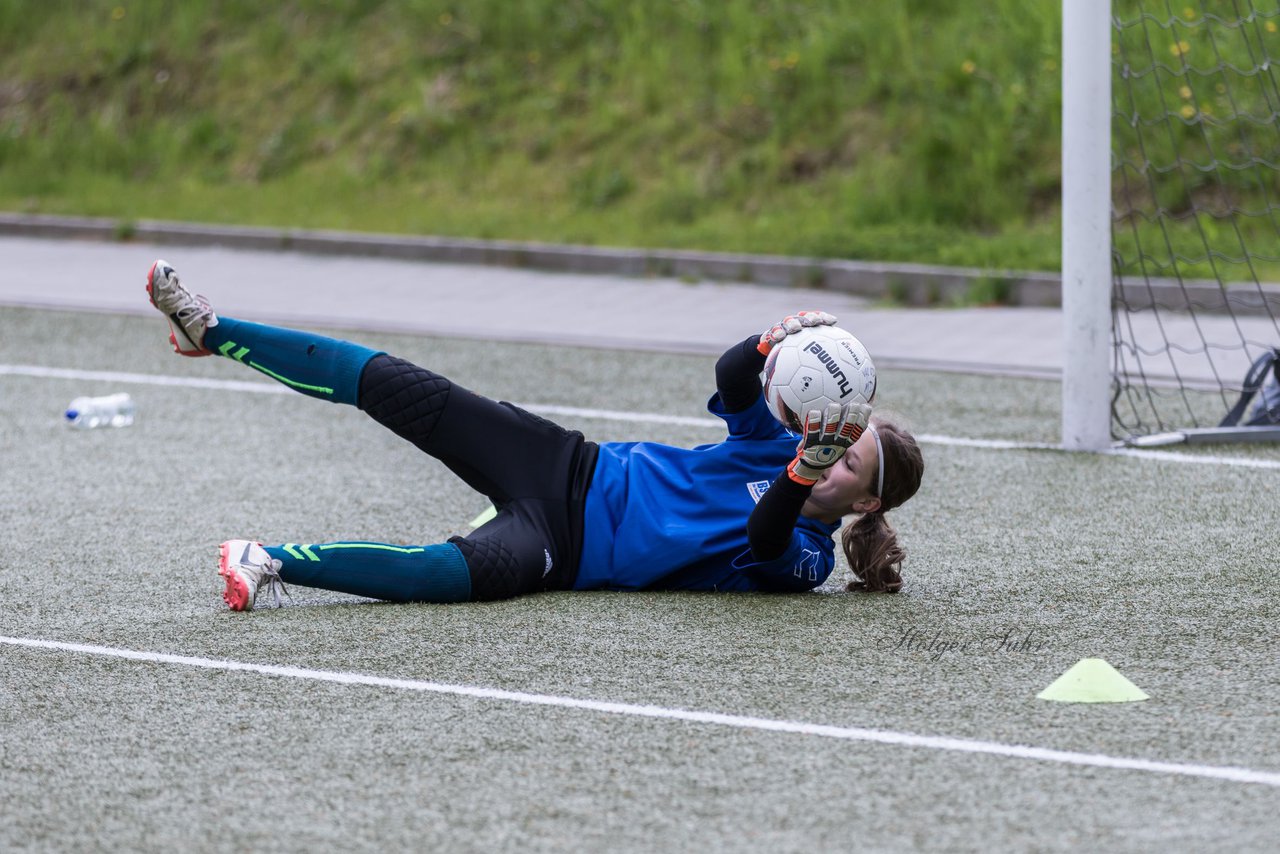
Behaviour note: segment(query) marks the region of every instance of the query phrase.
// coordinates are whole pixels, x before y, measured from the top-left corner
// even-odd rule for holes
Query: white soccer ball
[[[876,371],[870,356],[863,344],[849,332],[834,326],[815,326],[790,334],[771,350],[764,367],[764,396],[771,413],[792,432],[802,432],[804,414],[811,410],[823,410],[828,404],[869,403],[876,391]]]

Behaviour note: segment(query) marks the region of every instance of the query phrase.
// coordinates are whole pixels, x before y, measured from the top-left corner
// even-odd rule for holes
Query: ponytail
[[[899,543],[896,531],[888,521],[884,513],[878,511],[865,514],[846,526],[842,534],[842,544],[855,580],[849,583],[847,589],[851,591],[880,592],[897,593],[903,585],[900,568],[907,554]]]

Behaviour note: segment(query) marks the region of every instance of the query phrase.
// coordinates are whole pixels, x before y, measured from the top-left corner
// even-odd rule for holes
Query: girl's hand
[[[813,485],[825,470],[836,464],[851,445],[863,434],[872,412],[871,406],[863,403],[843,404],[828,404],[824,411],[812,410],[806,414],[803,436],[797,448],[797,455],[787,470],[791,480],[804,485]]]
[[[767,356],[773,347],[785,339],[787,335],[795,333],[806,327],[829,325],[835,325],[837,321],[836,316],[820,311],[802,311],[794,315],[788,316],[765,332],[760,337],[757,349],[761,354]]]

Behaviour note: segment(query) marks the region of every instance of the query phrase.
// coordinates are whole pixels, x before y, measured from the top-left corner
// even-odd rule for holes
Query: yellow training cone
[[[1038,699],[1074,703],[1127,702],[1147,700],[1149,697],[1102,658],[1085,658],[1074,665],[1038,695]]]

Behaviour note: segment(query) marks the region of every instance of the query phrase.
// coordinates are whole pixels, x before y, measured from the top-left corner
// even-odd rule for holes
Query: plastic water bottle
[[[70,426],[77,429],[92,429],[100,427],[122,427],[131,425],[134,421],[136,406],[128,394],[124,392],[100,397],[79,397],[71,401],[65,413],[65,418]]]

